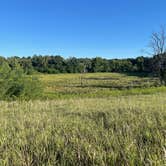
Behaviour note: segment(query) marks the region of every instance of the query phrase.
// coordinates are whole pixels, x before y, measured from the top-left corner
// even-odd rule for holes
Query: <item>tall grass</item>
[[[158,165],[160,166],[165,164],[166,146],[166,94],[163,93],[159,94],[147,95],[139,95],[122,97],[108,97],[89,99],[77,99],[46,101],[32,101],[26,102],[22,101],[8,102],[0,102],[0,165],[13,166],[18,166],[59,165],[73,166],[74,165],[92,165],[96,166],[115,165]]]

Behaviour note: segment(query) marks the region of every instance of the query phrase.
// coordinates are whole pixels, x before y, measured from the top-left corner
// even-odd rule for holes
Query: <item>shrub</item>
[[[4,62],[0,67],[0,98],[1,100],[12,99],[23,99],[27,100],[32,99],[39,97],[42,93],[42,88],[40,83],[38,79],[33,77],[34,76],[27,76],[24,72],[22,68],[17,64],[15,64],[15,66],[11,68],[8,64],[9,63]]]

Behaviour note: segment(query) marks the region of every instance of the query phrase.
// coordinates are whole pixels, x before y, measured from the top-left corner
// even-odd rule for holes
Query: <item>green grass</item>
[[[51,166],[55,165],[70,166],[76,165],[81,166],[94,166],[123,165],[127,166],[144,165],[155,165],[160,166],[165,165],[166,159],[166,87],[159,87],[159,82],[156,78],[152,78],[135,76],[129,76],[124,74],[110,73],[98,73],[94,74],[85,74],[82,76],[78,74],[37,75],[41,80],[45,89],[45,95],[42,100],[30,101],[16,101],[10,102],[0,101],[0,166]]]
[[[128,76],[127,74],[109,73],[89,73],[87,74],[69,74],[41,75],[37,75],[40,79],[45,87],[44,92],[44,99],[58,99],[81,98],[93,98],[115,96],[120,96],[146,94],[154,94],[160,92],[166,92],[166,87],[162,86],[164,87],[159,86],[159,80],[156,78],[137,76]]]
[[[166,152],[166,144],[165,140],[166,134],[166,94],[157,94],[153,95],[146,95],[119,97],[102,98],[94,99],[77,99],[50,101],[8,102],[0,102],[0,110],[0,165],[18,166],[27,165],[92,165],[96,166],[115,165],[164,165]]]

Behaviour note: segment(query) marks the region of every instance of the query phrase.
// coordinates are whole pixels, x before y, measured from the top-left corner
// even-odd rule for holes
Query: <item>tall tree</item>
[[[158,75],[160,79],[161,83],[166,85],[166,36],[165,29],[162,27],[161,27],[159,32],[156,32],[152,33],[150,42],[150,46],[153,56],[154,54],[153,61],[153,71],[158,74]]]

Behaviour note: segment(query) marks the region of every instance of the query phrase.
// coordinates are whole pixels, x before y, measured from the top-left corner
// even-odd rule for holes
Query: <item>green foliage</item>
[[[158,74],[160,74],[160,78],[161,84],[166,85],[166,68],[159,71],[161,72]]]
[[[132,72],[134,70],[133,67],[132,63],[128,60],[113,60],[110,62],[111,70],[111,71],[116,72]]]
[[[29,75],[35,73],[35,71],[32,65],[31,59],[29,58],[22,58],[20,61],[20,66],[23,68],[24,72],[25,73]]]
[[[161,84],[162,84],[166,85],[166,53],[163,54],[154,56],[153,59],[153,69],[154,67],[153,72],[160,78]]]
[[[4,62],[0,67],[0,99],[32,99],[38,97],[40,94],[41,96],[42,89],[38,80],[31,76],[32,77],[28,77],[25,75],[23,70],[18,63],[12,63],[12,64],[11,68],[8,64],[9,63]]]
[[[92,59],[92,71],[95,72],[108,72],[109,70],[109,62],[106,60],[99,57]]]
[[[110,60],[108,59],[104,59],[100,57],[92,58],[93,59],[85,58],[77,58],[73,57],[66,59],[60,56],[44,56],[38,55],[40,56],[34,55],[36,56],[24,58],[26,57],[21,58],[17,57],[8,58],[7,60],[11,68],[15,62],[16,60],[21,65],[26,73],[29,74],[33,73],[34,70],[43,73],[53,74],[58,73],[82,73],[82,71],[87,72],[134,72],[152,72],[151,67],[151,62],[152,58],[139,57],[135,59],[114,59]]]

